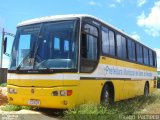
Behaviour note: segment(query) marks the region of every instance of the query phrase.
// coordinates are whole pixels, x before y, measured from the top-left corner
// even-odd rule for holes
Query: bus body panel
[[[127,80],[82,80],[77,82],[79,83],[79,84],[75,86],[69,85],[71,86],[47,87],[21,87],[10,85],[6,86],[9,88],[12,88],[17,90],[17,94],[8,94],[8,97],[9,103],[13,104],[22,105],[29,105],[28,102],[30,100],[40,100],[40,106],[37,107],[40,107],[52,108],[65,109],[72,108],[78,105],[91,102],[92,103],[94,103],[99,104],[100,102],[101,94],[103,86],[106,82],[112,82],[114,86],[115,96],[115,101],[118,101],[134,97],[139,96],[144,94],[144,88],[143,90],[146,81],[144,80],[133,81]],[[70,96],[52,96],[52,92],[56,90],[72,90],[73,94]],[[150,82],[149,80],[150,89],[150,93],[151,93],[156,90],[153,87],[154,82],[152,79]],[[31,93],[31,89],[34,89],[35,93]],[[68,103],[66,106],[63,101],[67,101]],[[65,81],[66,83],[71,81]],[[137,86],[132,86],[135,84]],[[24,83],[25,85],[25,80]]]
[[[87,76],[88,78],[93,75],[91,74],[95,74],[98,69],[98,66],[97,68],[93,73],[89,74],[84,74],[74,73],[76,74],[68,73],[64,73],[63,75],[63,79],[58,78],[60,79],[59,80],[51,79],[58,75],[58,74],[53,75],[51,74],[41,75],[36,74],[36,75],[30,75],[30,79],[25,79],[25,75],[21,74],[23,75],[10,74],[10,78],[14,78],[11,76],[17,76],[17,79],[12,79],[8,79],[8,88],[12,88],[17,90],[17,94],[8,94],[8,98],[10,103],[12,104],[25,105],[29,105],[27,102],[31,99],[41,100],[40,101],[41,103],[39,107],[56,108],[63,109],[72,108],[77,105],[83,104],[84,103],[93,102],[99,104],[101,99],[101,95],[102,89],[105,83],[110,82],[113,84],[114,88],[114,101],[118,101],[134,97],[139,96],[144,94],[144,86],[147,80],[149,83],[149,93],[153,92],[156,88],[154,87],[155,81],[156,80],[146,79],[130,79],[112,78],[100,79],[92,77],[89,79],[85,78],[81,79],[82,76]],[[131,68],[150,71],[155,72],[156,70],[155,68],[151,68],[149,67],[127,62],[127,63],[121,60],[119,60],[107,57],[101,57],[100,60],[99,64],[108,65],[113,65],[115,66]],[[52,91],[56,91],[54,90],[73,90],[73,95],[69,96],[53,96],[51,95]],[[49,80],[47,79],[43,79],[41,78],[46,77],[51,76]],[[35,89],[35,94],[31,93],[31,89]],[[67,101],[68,103],[66,106],[63,101]],[[36,79],[32,79],[35,77],[33,76],[37,76]],[[73,79],[69,81],[69,78]],[[75,78],[76,78],[76,80],[72,80]],[[80,78],[76,77],[79,76]]]

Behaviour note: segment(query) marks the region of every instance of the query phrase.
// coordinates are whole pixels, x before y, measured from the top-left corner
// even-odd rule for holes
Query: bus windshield
[[[11,55],[11,61],[10,70],[35,70],[54,69],[76,69],[77,67],[77,56],[78,51],[77,46],[78,41],[77,28],[78,30],[77,24],[77,20],[66,20],[64,21],[58,21],[43,23],[35,24],[19,27],[17,29],[17,33],[14,42]]]

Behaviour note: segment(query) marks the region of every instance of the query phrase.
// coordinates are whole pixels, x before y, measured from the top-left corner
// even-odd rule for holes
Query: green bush
[[[21,106],[21,109],[30,110],[34,108],[30,106]]]
[[[7,85],[7,83],[2,83],[1,85],[0,83],[0,87],[6,87]]]
[[[13,105],[7,104],[9,105],[6,105],[2,107],[1,106],[1,110],[6,111],[18,111],[22,109],[31,110],[33,108],[30,106],[23,106]]]

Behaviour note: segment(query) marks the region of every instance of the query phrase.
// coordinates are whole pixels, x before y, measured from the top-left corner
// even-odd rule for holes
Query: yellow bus
[[[157,82],[157,77],[156,70],[157,72],[156,52],[150,48],[137,41],[122,31],[93,16],[79,14],[77,15],[71,15],[53,16],[34,19],[22,22],[17,26],[17,30],[11,53],[11,60],[10,67],[8,71],[8,82],[7,86],[8,90],[8,97],[9,103],[17,105],[35,106],[49,108],[68,109],[87,102],[100,103],[109,103],[126,99],[141,95],[148,96],[148,94],[156,90]]]

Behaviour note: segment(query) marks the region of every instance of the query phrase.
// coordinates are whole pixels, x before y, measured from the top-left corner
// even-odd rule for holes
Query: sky
[[[153,49],[157,52],[158,67],[160,68],[160,0],[57,0],[59,1],[51,0],[0,0],[0,38],[1,34],[2,28],[5,28],[5,32],[16,33],[16,27],[19,22],[30,19],[42,17],[47,16],[57,15],[72,14],[87,14],[92,15],[105,21],[115,27],[122,30],[129,35],[133,37],[139,41]],[[9,63],[9,57],[3,55],[3,67],[8,67]],[[12,41],[14,40],[10,39],[8,41],[8,47],[7,52],[10,53],[11,49]]]

